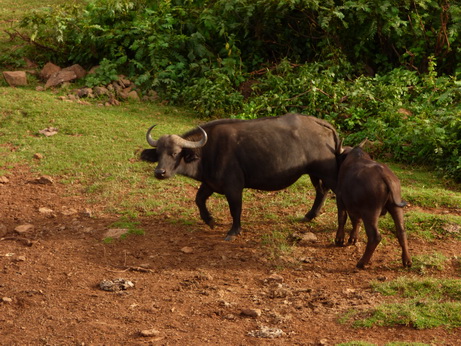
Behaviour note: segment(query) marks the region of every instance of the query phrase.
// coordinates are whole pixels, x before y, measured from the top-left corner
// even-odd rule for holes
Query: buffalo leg
[[[411,267],[412,263],[411,257],[408,250],[408,245],[406,233],[405,228],[404,230],[403,213],[401,207],[392,207],[387,209],[392,217],[395,225],[397,238],[402,249],[402,263],[404,267]]]
[[[231,229],[228,232],[225,240],[229,241],[234,239],[241,231],[241,223],[242,201],[242,195],[243,189],[233,189],[225,194],[228,202],[230,211],[233,221]]]
[[[337,196],[337,200],[338,220],[338,228],[336,234],[335,240],[335,244],[338,246],[344,246],[345,238],[345,225],[347,221],[347,216],[348,216],[345,208],[341,200],[340,196]]]
[[[316,195],[315,198],[314,203],[311,209],[305,216],[302,221],[310,221],[320,214],[320,211],[327,197],[328,189],[319,178],[311,176],[310,175],[310,179],[316,191]]]
[[[372,215],[374,216],[364,217],[363,220],[368,240],[365,251],[362,257],[357,264],[357,268],[363,269],[365,265],[369,263],[372,256],[376,248],[380,242],[382,237],[378,229],[378,221],[379,215]]]
[[[354,215],[349,215],[350,219],[351,219],[352,227],[348,241],[348,244],[352,245],[356,244],[356,243],[358,239],[358,234],[360,229],[360,225],[361,219],[358,217]]]
[[[207,210],[206,202],[208,198],[212,195],[214,191],[209,187],[205,184],[202,184],[199,189],[196,195],[196,199],[195,200],[199,210],[201,219],[208,225],[213,229],[215,225],[215,222],[208,209]]]

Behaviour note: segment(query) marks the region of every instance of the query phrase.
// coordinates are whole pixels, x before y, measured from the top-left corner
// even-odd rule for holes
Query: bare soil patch
[[[51,186],[34,182],[37,177],[25,167],[18,167],[8,176],[9,182],[0,185],[0,269],[0,325],[2,345],[122,345],[163,344],[200,345],[204,344],[243,345],[275,344],[328,345],[355,340],[372,342],[380,345],[390,341],[419,342],[452,345],[461,344],[461,331],[444,329],[416,330],[410,326],[394,327],[354,328],[349,324],[342,324],[337,320],[350,309],[367,309],[383,302],[385,298],[370,289],[370,280],[391,280],[402,275],[415,275],[400,268],[400,252],[395,239],[389,239],[377,248],[371,266],[365,270],[356,270],[355,265],[364,250],[363,241],[357,246],[338,248],[331,244],[332,233],[324,232],[317,233],[317,242],[296,246],[293,252],[275,259],[271,259],[261,242],[262,235],[272,228],[273,222],[266,220],[246,224],[247,232],[232,242],[222,241],[228,225],[212,230],[200,223],[189,225],[173,223],[162,215],[142,218],[140,227],[145,230],[145,235],[130,235],[125,239],[107,243],[103,242],[104,234],[119,217],[100,214],[98,206],[86,205],[85,198],[69,194],[65,186],[56,181]],[[429,242],[410,238],[410,250],[412,254],[437,251],[451,258],[459,254],[459,242],[448,240]],[[135,286],[120,291],[104,291],[100,286],[102,280],[125,279]],[[459,278],[459,269],[454,263],[436,275],[443,277]],[[14,229],[21,224],[31,224],[34,228],[19,235]],[[306,223],[295,227],[308,230]]]

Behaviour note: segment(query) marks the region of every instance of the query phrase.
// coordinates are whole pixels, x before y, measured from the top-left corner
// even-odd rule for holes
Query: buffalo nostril
[[[156,169],[155,172],[155,176],[159,178],[164,177],[166,173],[165,169]]]

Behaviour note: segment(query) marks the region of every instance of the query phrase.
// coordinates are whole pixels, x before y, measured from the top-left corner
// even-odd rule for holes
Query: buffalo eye
[[[173,152],[169,155],[173,158],[176,159],[176,158],[179,154],[179,152]]]

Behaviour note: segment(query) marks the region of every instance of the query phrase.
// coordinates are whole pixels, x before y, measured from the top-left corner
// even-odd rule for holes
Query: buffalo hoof
[[[409,259],[404,259],[402,260],[403,264],[404,267],[408,267],[408,268],[412,266],[412,262],[411,258],[407,258]]]
[[[357,243],[357,239],[355,238],[349,238],[348,243],[348,245],[355,245]]]
[[[212,229],[214,229],[214,228],[216,224],[214,219],[212,218],[207,222],[206,222],[208,226]]]
[[[227,235],[224,240],[227,241],[232,241],[236,239],[236,235]]]
[[[344,247],[345,245],[344,240],[335,240],[335,245],[339,247]]]

